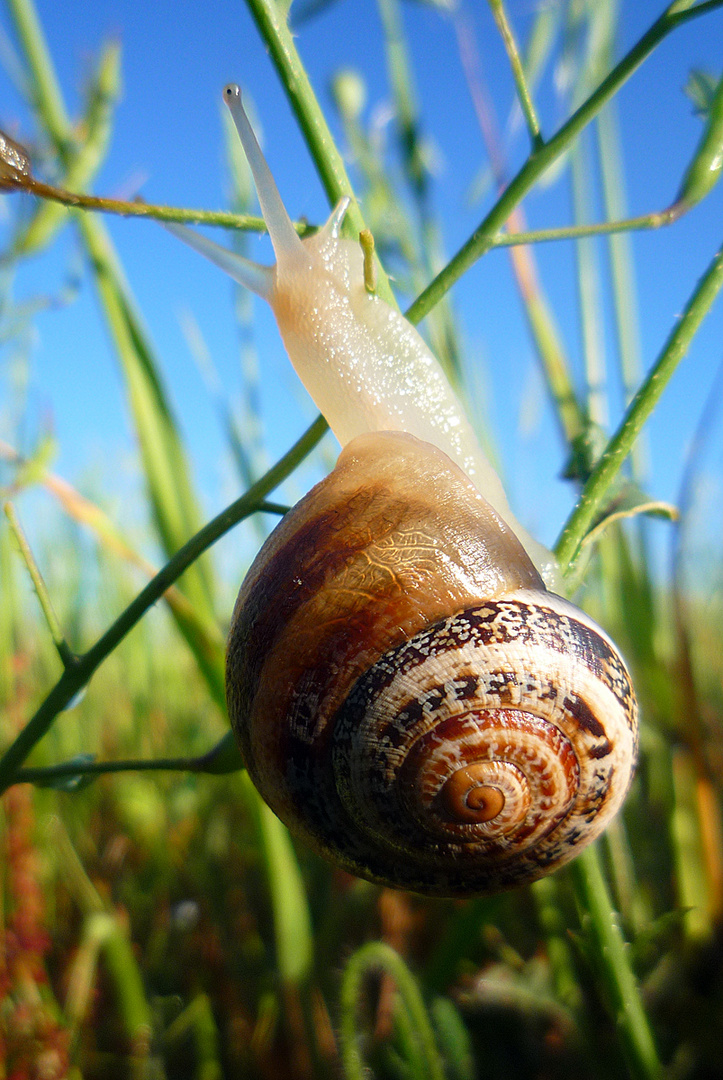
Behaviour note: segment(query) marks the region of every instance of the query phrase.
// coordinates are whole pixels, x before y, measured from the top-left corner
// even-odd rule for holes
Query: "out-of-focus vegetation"
[[[223,706],[223,628],[234,600],[205,549],[215,535],[264,506],[267,497],[324,435],[322,421],[270,473],[258,476],[259,447],[219,401],[246,496],[195,541],[202,517],[162,375],[102,219],[87,212],[74,218],[127,388],[145,486],[148,535],[170,561],[160,580],[119,523],[53,473],[44,440],[22,457],[11,443],[0,443],[0,483],[22,518],[26,495],[43,500],[54,527],[19,558],[19,525],[0,524],[0,685],[3,794],[0,821],[0,1075],[10,1077],[361,1077],[400,1078],[543,1077],[720,1077],[723,1073],[723,845],[721,841],[723,564],[718,546],[697,549],[692,538],[697,482],[716,462],[714,409],[691,458],[688,479],[671,580],[651,579],[642,513],[671,514],[640,491],[634,456],[627,472],[616,471],[722,282],[723,256],[715,254],[646,381],[635,367],[635,338],[623,300],[632,294],[630,248],[613,240],[610,263],[624,385],[643,391],[610,440],[599,394],[575,383],[538,282],[531,248],[511,248],[513,266],[581,499],[558,547],[564,564],[578,555],[572,582],[586,575],[585,602],[622,645],[635,674],[643,711],[641,765],[624,813],[591,855],[528,889],[462,903],[425,900],[349,878],[294,846],[237,767]],[[411,307],[416,318],[433,306],[428,332],[451,377],[464,386],[465,356],[444,292],[493,243],[509,214],[511,231],[525,228],[516,205],[548,162],[567,152],[581,207],[591,162],[573,140],[573,124],[542,147],[529,91],[563,38],[578,79],[569,106],[595,125],[603,162],[617,159],[616,130],[593,88],[612,70],[611,93],[653,45],[698,7],[678,1],[625,59],[614,58],[614,4],[543,4],[518,58],[512,26],[508,44],[535,154],[485,218],[485,227]],[[380,0],[404,171],[401,198],[359,116],[359,81],[348,72],[335,81],[335,98],[378,249],[411,293],[421,293],[443,261],[429,194],[432,182],[419,136],[411,60],[402,48],[397,0]],[[118,83],[118,51],[110,46],[100,56],[82,124],[70,123],[31,0],[8,0],[6,6],[42,137],[63,190],[88,187],[107,147]],[[29,215],[3,172],[18,218],[3,263],[3,327],[8,338],[28,317],[13,310],[11,272],[28,255],[49,246],[70,222],[55,202],[37,201]],[[720,76],[697,75],[692,87],[705,129],[678,198],[664,219],[670,222],[708,193],[722,152]],[[274,0],[254,0],[251,5],[285,87],[295,89],[301,118],[311,127],[319,108]],[[331,192],[339,181],[337,150],[319,128],[312,152]],[[42,567],[49,595],[36,605],[24,562]],[[601,171],[611,219],[624,216],[615,177]],[[617,518],[579,552],[582,536],[615,513]],[[592,271],[584,248],[578,253],[581,278]],[[489,152],[499,184],[503,172],[493,144]],[[492,5],[505,33],[507,13],[498,0]],[[583,327],[596,316],[582,301]],[[164,770],[140,767],[163,759]]]

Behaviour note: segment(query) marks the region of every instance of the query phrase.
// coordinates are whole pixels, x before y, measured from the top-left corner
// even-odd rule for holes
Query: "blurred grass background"
[[[652,575],[643,512],[675,518],[673,510],[647,498],[639,448],[620,477],[604,472],[616,411],[606,398],[595,339],[603,289],[612,296],[623,384],[631,395],[641,382],[632,251],[623,233],[613,238],[605,270],[584,240],[577,249],[579,311],[588,369],[573,376],[529,248],[511,247],[514,273],[586,520],[572,518],[561,550],[578,557],[570,583],[585,579],[584,603],[620,643],[634,671],[643,713],[641,766],[625,811],[591,856],[528,889],[463,903],[424,900],[348,878],[295,847],[236,767],[223,706],[223,636],[234,594],[204,541],[183,548],[203,523],[203,511],[159,363],[103,220],[88,213],[73,217],[119,363],[137,437],[143,507],[132,524],[113,520],[113,476],[99,469],[83,495],[52,472],[53,440],[40,438],[20,455],[25,422],[19,389],[15,429],[0,447],[3,493],[20,511],[37,506],[52,524],[44,531],[33,517],[31,562],[41,567],[55,614],[44,619],[7,519],[0,524],[0,691],[3,747],[26,745],[3,759],[0,979],[0,1066],[7,1077],[361,1077],[503,1077],[723,1077],[723,848],[719,823],[723,749],[720,379],[692,443],[676,523],[670,522],[670,573]],[[335,80],[334,98],[378,250],[404,292],[417,297],[445,263],[415,96],[416,76],[395,0],[380,0],[402,172],[390,172],[360,117],[360,84],[350,72]],[[117,45],[102,48],[81,122],[69,119],[40,23],[30,0],[6,3],[27,94],[47,150],[42,169],[71,191],[89,188],[108,146],[120,77]],[[516,73],[522,100],[560,44],[576,74],[567,109],[587,106],[602,76],[613,67],[617,6],[606,2],[540,5]],[[269,476],[258,410],[258,376],[249,360],[243,405],[233,408],[205,359],[210,387],[246,497],[213,533],[251,515],[258,541],[282,506],[264,503],[278,482],[315,451],[319,470],[334,458],[319,421]],[[34,313],[13,308],[11,275],[27,258],[55,243],[70,219],[55,203],[7,196],[12,227],[3,259],[2,331],[19,372]],[[595,120],[596,153],[585,143],[560,144],[554,156],[571,174],[577,220],[588,220],[590,185],[600,186],[610,220],[625,218],[614,111]],[[698,72],[689,85],[702,116],[701,141],[671,217],[709,193],[723,147],[721,73]],[[277,4],[253,0],[253,14],[306,131],[320,115]],[[424,295],[434,307],[424,323],[435,350],[462,391],[475,379],[443,288]],[[682,327],[692,334],[720,287],[721,254],[713,255],[698,291],[658,358],[661,387],[686,347],[673,336]],[[109,641],[155,571],[145,552],[170,560],[181,548],[188,568],[161,600],[175,570]],[[312,141],[311,151],[332,197],[344,182],[343,163],[328,131]],[[232,139],[228,146],[236,213],[252,210],[246,168]],[[139,759],[166,762],[168,769],[91,776],[90,768]],[[494,134],[488,130],[488,190],[503,189],[507,179]],[[514,17],[493,2],[515,66]],[[499,227],[504,195],[495,201],[478,256]],[[30,749],[33,784],[11,782]],[[603,519],[608,527],[578,553],[579,537]],[[526,117],[532,148],[541,150],[530,102]],[[242,295],[235,310],[243,331],[251,315]],[[671,22],[697,6],[678,2],[668,9]],[[641,398],[646,409],[655,405],[653,379]],[[525,230],[517,208],[509,230]]]

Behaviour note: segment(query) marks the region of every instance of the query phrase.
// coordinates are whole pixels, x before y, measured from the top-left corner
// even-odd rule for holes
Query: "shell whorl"
[[[637,708],[627,669],[611,641],[582,611],[546,590],[524,552],[461,472],[441,453],[404,435],[364,437],[348,446],[334,472],[289,513],[262,550],[239,594],[229,641],[226,678],[229,711],[251,778],[274,811],[318,852],[355,874],[422,893],[461,896],[496,891],[535,879],[569,860],[607,825],[627,793],[635,758]],[[430,469],[408,459],[419,450]]]
[[[489,892],[530,881],[563,864],[602,831],[619,808],[628,789],[637,743],[637,709],[629,676],[611,642],[568,603],[551,594],[519,594],[456,614],[385,654],[356,684],[334,720],[333,771],[342,806],[375,853],[368,875],[381,866],[383,850],[389,869],[407,875],[405,886],[416,891],[455,895]]]

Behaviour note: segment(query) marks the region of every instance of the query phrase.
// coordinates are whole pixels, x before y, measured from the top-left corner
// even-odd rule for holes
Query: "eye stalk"
[[[252,173],[263,216],[269,233],[278,263],[295,258],[304,258],[304,249],[282,201],[277,187],[243,107],[240,87],[236,84],[227,84],[223,92],[223,97],[229,109]]]
[[[260,204],[277,260],[273,267],[262,266],[229,251],[199,233],[175,224],[168,229],[270,303],[292,365],[343,447],[360,433],[402,430],[437,447],[458,464],[489,503],[519,539],[548,584],[553,585],[558,577],[553,554],[529,536],[512,514],[499,478],[479,446],[479,442],[441,367],[414,326],[395,309],[368,291],[361,244],[339,236],[349,197],[342,198],[324,226],[314,235],[299,239],[245,112],[239,86],[229,83],[222,94],[231,113],[254,178]]]

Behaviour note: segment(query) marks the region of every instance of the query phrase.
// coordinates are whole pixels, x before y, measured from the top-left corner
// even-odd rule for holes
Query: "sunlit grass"
[[[639,393],[619,422],[608,421],[605,401],[575,382],[529,251],[511,256],[532,336],[581,495],[557,548],[564,568],[577,557],[570,581],[585,581],[585,604],[619,640],[633,668],[643,710],[640,769],[624,813],[600,843],[569,868],[522,891],[460,903],[428,901],[352,879],[296,847],[241,773],[228,733],[223,697],[223,634],[234,599],[208,548],[225,530],[261,508],[278,515],[273,490],[318,444],[326,428],[321,420],[261,477],[256,427],[248,444],[218,401],[247,494],[206,528],[184,445],[143,319],[101,218],[87,213],[75,220],[117,357],[138,443],[149,545],[166,565],[158,574],[120,522],[48,472],[45,446],[28,462],[1,445],[2,481],[22,516],[28,490],[51,506],[46,533],[21,560],[15,548],[21,525],[0,522],[0,698],[2,702],[2,937],[0,941],[0,1053],[9,1076],[350,1077],[410,1078],[663,1076],[713,1076],[723,1053],[723,985],[718,975],[723,912],[721,624],[721,551],[710,550],[709,596],[651,576],[643,522],[610,523],[580,557],[580,541],[608,513],[633,515],[647,505],[637,458],[628,476],[619,469],[721,285],[723,256],[714,254],[645,381],[639,367],[631,253],[624,243],[611,242],[611,290],[625,386]],[[602,4],[576,24],[574,5],[561,13],[584,43],[594,18],[597,46],[578,73],[577,112],[542,149],[537,131],[529,77],[498,2],[534,152],[467,243],[434,279],[441,256],[417,122],[414,63],[401,46],[396,2],[381,3],[406,202],[400,198],[355,110],[352,85],[335,84],[335,100],[365,188],[364,206],[395,212],[372,221],[378,248],[418,296],[410,311],[415,319],[431,308],[429,333],[451,378],[465,387],[464,353],[445,297],[450,284],[501,237],[497,231],[547,165],[565,152],[643,57],[696,10],[717,5],[676,3],[621,61],[613,58],[614,4]],[[118,53],[102,51],[81,129],[71,123],[31,0],[10,0],[7,5],[32,90],[32,104],[67,189],[89,184],[104,155],[118,89]],[[273,0],[253,0],[251,7],[332,200],[349,186],[343,164],[280,12]],[[723,82],[710,85],[708,125],[667,222],[703,196],[722,140]],[[56,203],[39,202],[30,219],[18,217],[9,265],[52,243],[69,219]],[[595,383],[596,270],[582,247],[577,262],[589,384]],[[619,170],[616,126],[608,112],[596,130],[603,161]],[[105,762],[162,761],[165,769],[91,776]],[[581,215],[595,160],[582,153],[574,163]],[[602,176],[610,216],[624,218],[616,175]],[[546,7],[533,25],[531,43],[556,43]],[[44,616],[29,583],[27,566],[48,586]],[[34,785],[15,783],[19,768],[31,768]],[[246,212],[240,172],[235,210]]]

